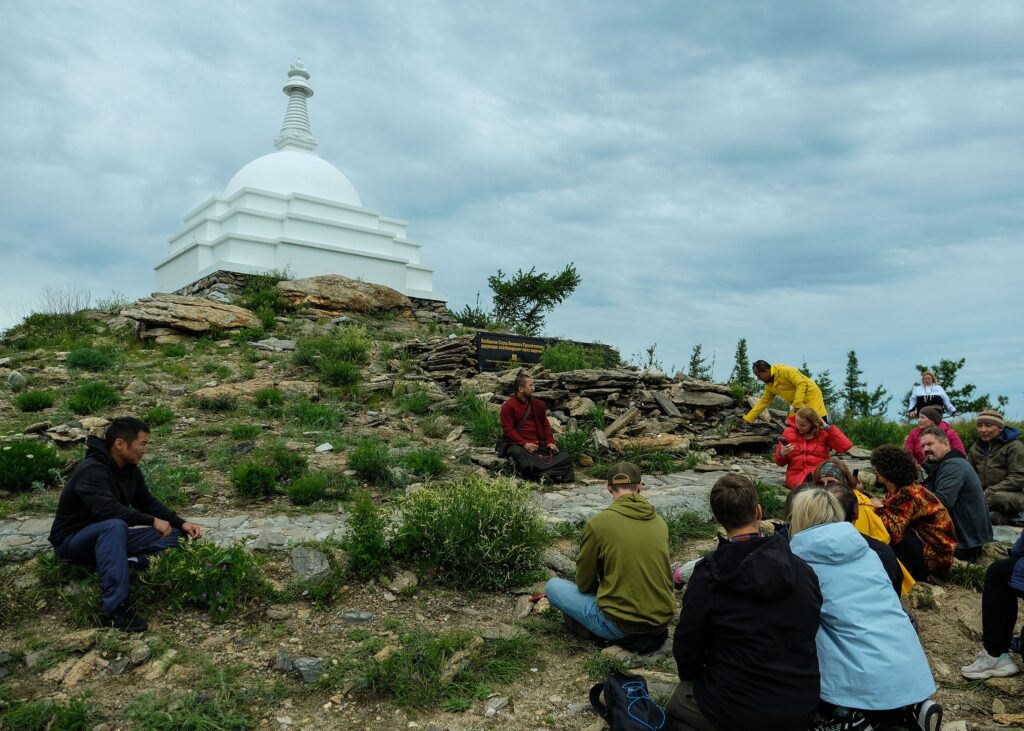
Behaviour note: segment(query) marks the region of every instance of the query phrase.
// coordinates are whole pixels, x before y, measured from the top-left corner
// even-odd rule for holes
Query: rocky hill
[[[659,694],[669,694],[676,672],[669,652],[642,658],[590,646],[567,635],[553,612],[530,600],[547,574],[571,574],[578,526],[606,504],[602,469],[624,457],[643,465],[649,498],[671,523],[674,559],[688,560],[713,546],[714,526],[707,522],[707,490],[724,471],[743,471],[758,480],[766,509],[779,509],[782,472],[765,457],[771,435],[734,431],[746,398],[727,387],[635,368],[533,369],[537,395],[547,401],[559,445],[575,456],[578,480],[557,489],[518,485],[493,452],[497,406],[506,398],[514,373],[477,373],[472,338],[441,310],[416,303],[391,290],[335,276],[290,282],[263,278],[214,283],[192,296],[159,295],[110,310],[35,314],[6,334],[0,353],[0,570],[6,595],[0,608],[0,728],[54,728],[601,729],[585,702],[588,686],[613,667],[638,666]],[[151,622],[141,638],[95,629],[96,579],[53,563],[45,541],[61,480],[84,453],[83,440],[120,414],[140,415],[153,427],[153,445],[143,465],[153,492],[208,532],[204,540],[137,577],[134,598]],[[1018,678],[967,685],[956,670],[977,651],[981,595],[952,582],[945,587],[919,587],[912,597],[949,721],[991,726],[993,714],[1024,712]],[[958,575],[965,584],[978,579],[968,566]],[[856,449],[853,466],[867,467]]]

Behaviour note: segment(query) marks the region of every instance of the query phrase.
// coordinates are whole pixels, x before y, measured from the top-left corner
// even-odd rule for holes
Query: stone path
[[[244,514],[222,516],[188,515],[197,523],[203,526],[208,537],[219,544],[242,541],[250,548],[261,550],[281,550],[292,544],[342,537],[346,529],[346,512],[312,514],[293,517],[285,516],[254,517]],[[688,510],[710,517],[708,510],[708,495],[715,481],[727,470],[702,472],[693,471],[657,476],[645,475],[646,496],[655,507],[661,510]],[[608,505],[608,496],[603,482],[594,480],[562,490],[534,493],[533,497],[544,519],[552,523],[581,523]],[[50,517],[17,517],[0,522],[0,552],[26,556],[49,548],[47,537],[51,522]],[[768,462],[746,462],[735,470],[770,484],[781,484],[781,471]],[[996,528],[997,540],[1014,541],[1021,529],[1001,526]]]

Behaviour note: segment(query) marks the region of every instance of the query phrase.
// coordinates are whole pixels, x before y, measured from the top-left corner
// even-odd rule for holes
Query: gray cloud
[[[451,1],[419,3],[179,3],[155,6],[109,2],[82,4],[33,3],[8,20],[0,76],[6,113],[0,116],[0,255],[4,260],[0,313],[31,309],[43,284],[81,283],[101,295],[114,288],[136,297],[152,288],[152,270],[185,213],[219,190],[240,166],[269,150],[286,104],[280,89],[289,61],[301,54],[313,74],[312,124],[323,156],[347,173],[368,207],[406,220],[454,307],[471,301],[497,267],[554,270],[573,260],[584,277],[580,291],[550,319],[551,332],[614,343],[628,356],[657,341],[664,363],[683,365],[694,342],[716,353],[718,376],[727,375],[736,339],[746,335],[756,356],[842,372],[847,349],[856,348],[868,379],[902,396],[918,362],[963,355],[980,390],[1007,393],[1021,417],[1021,331],[1011,302],[1022,267],[1024,137],[1018,119],[1024,95],[1024,12],[1017,3],[681,3],[677,2],[484,5]]]

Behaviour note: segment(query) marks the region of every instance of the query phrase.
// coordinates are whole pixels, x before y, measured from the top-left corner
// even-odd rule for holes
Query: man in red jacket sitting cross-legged
[[[559,452],[546,413],[546,404],[541,400],[533,397],[533,379],[524,372],[520,372],[514,381],[515,393],[501,406],[500,417],[504,439],[509,443],[508,456],[513,459],[520,475],[528,479],[554,483],[565,483],[575,481],[571,456]]]

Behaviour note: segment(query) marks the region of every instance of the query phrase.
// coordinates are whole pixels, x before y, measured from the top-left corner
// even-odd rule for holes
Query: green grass
[[[14,404],[19,411],[26,412],[37,412],[53,406],[56,402],[56,393],[49,391],[28,391],[23,393],[18,394],[14,400]]]
[[[610,657],[602,654],[598,654],[589,658],[582,663],[583,671],[593,680],[605,680],[612,672],[627,673],[631,672],[628,666],[622,659],[616,657]]]
[[[437,439],[444,438],[450,432],[452,427],[447,418],[441,414],[430,414],[422,417],[419,422],[420,429],[426,437]]]
[[[465,427],[466,432],[475,446],[494,446],[502,431],[498,410],[492,410],[477,394],[464,390],[459,393],[457,401],[456,416]]]
[[[288,402],[285,411],[288,418],[296,423],[304,430],[330,431],[338,428],[344,424],[347,417],[346,413],[333,405],[314,402],[305,397],[301,397]]]
[[[325,471],[309,472],[293,480],[286,489],[286,493],[293,504],[301,506],[308,506],[324,500],[346,500],[351,496],[355,486],[353,480],[341,473]]]
[[[203,483],[203,470],[195,465],[181,464],[172,464],[164,457],[152,457],[143,461],[141,467],[145,476],[147,486],[152,494],[159,500],[172,509],[183,508],[187,502],[183,489],[186,486],[195,486]]]
[[[670,544],[673,550],[680,548],[685,542],[697,539],[705,539],[714,538],[718,532],[718,528],[714,521],[708,520],[698,513],[690,511],[669,510],[661,514],[668,526]]]
[[[56,450],[47,443],[26,439],[0,443],[0,489],[11,491],[26,491],[36,487],[59,482],[60,476],[59,472],[62,462]]]
[[[541,356],[541,365],[554,373],[585,369],[612,367],[619,365],[620,357],[613,349],[603,345],[586,346],[572,341],[564,340],[545,348]]]
[[[71,313],[35,313],[27,317],[20,323],[8,331],[6,335],[15,349],[23,351],[44,348],[56,350],[68,350],[89,345],[89,336],[95,332],[95,324],[81,312]]]
[[[177,343],[164,345],[161,349],[161,354],[166,358],[179,358],[187,355],[188,351],[184,344]]]
[[[49,698],[32,701],[22,702],[4,700],[0,705],[0,731],[87,731],[104,719],[103,713],[87,694],[74,696],[58,702]]]
[[[230,428],[229,435],[234,440],[243,441],[255,439],[264,432],[261,426],[249,424],[239,424]]]
[[[141,412],[139,416],[150,428],[169,423],[175,418],[175,414],[173,410],[164,406],[155,406]]]
[[[981,593],[985,583],[986,567],[959,561],[955,561],[950,570],[948,580],[952,583],[957,584]]]
[[[764,520],[781,519],[785,517],[784,513],[785,509],[786,493],[782,487],[759,482],[756,485],[758,496],[758,501],[762,509],[762,516]]]
[[[556,444],[560,451],[567,453],[572,457],[573,461],[578,463],[580,457],[584,455],[593,455],[595,452],[595,446],[589,432],[581,429],[567,429],[560,434],[556,436]]]
[[[76,415],[89,415],[118,404],[120,400],[118,393],[110,384],[102,382],[88,382],[81,385],[67,403],[68,408]]]
[[[359,476],[371,483],[385,486],[390,484],[393,479],[392,469],[395,464],[394,458],[390,455],[388,445],[383,442],[373,438],[364,438],[348,453],[347,460],[348,466],[357,472]]]
[[[361,668],[358,685],[363,692],[388,698],[400,707],[419,709],[441,708],[450,711],[467,710],[473,702],[487,697],[496,686],[507,684],[527,673],[538,654],[537,644],[526,636],[481,642],[466,631],[450,631],[437,634],[422,632],[406,632],[400,636],[400,650],[381,662],[369,657]],[[465,668],[448,679],[442,677],[452,656],[459,651],[469,651]]]
[[[902,447],[909,432],[916,424],[907,424],[890,421],[882,417],[873,416],[839,420],[837,424],[842,432],[848,436],[854,444],[868,449],[872,449],[883,444],[894,444]]]
[[[234,396],[224,395],[216,396],[202,396],[194,399],[194,405],[201,410],[210,412],[223,413],[234,411],[237,407],[237,400]]]
[[[270,406],[280,406],[284,404],[285,400],[284,394],[278,389],[274,387],[266,387],[256,391],[254,398],[255,404],[259,407],[264,408]]]
[[[79,370],[85,370],[94,372],[107,370],[112,367],[113,362],[107,354],[99,350],[88,347],[72,350],[68,355],[66,361],[67,367]]]
[[[402,459],[403,466],[411,473],[418,477],[425,478],[442,476],[448,472],[448,464],[446,460],[447,451],[441,448],[420,448],[409,452]]]

